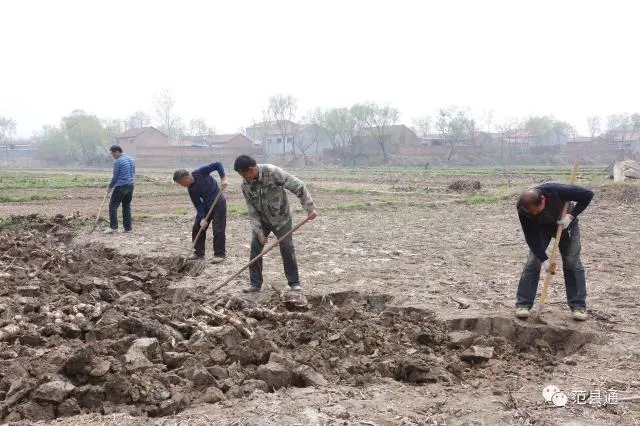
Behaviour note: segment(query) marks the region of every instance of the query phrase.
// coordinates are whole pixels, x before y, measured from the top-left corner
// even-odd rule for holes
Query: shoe
[[[302,291],[301,285],[294,285],[290,286],[290,290],[281,295],[281,299],[285,304],[287,306],[291,308],[305,308],[308,304],[308,302]]]
[[[133,233],[133,230],[124,230],[123,233],[129,234]]]
[[[110,228],[106,228],[103,232],[103,234],[113,234],[117,232],[117,230],[115,229]]]
[[[261,288],[256,286],[252,286],[254,285],[251,286],[243,289],[242,292],[245,293],[257,293],[261,291]]]
[[[195,254],[190,256],[185,260],[190,261],[202,260],[204,259],[204,255],[197,255]]]
[[[576,309],[572,309],[572,316],[574,320],[579,321],[585,321],[587,318],[586,310],[581,308],[574,308]]]
[[[515,315],[517,318],[524,319],[528,318],[530,314],[530,308],[523,306],[521,306],[516,308]]]
[[[223,257],[218,256],[214,256],[211,261],[214,264],[218,264],[223,262],[225,258]]]

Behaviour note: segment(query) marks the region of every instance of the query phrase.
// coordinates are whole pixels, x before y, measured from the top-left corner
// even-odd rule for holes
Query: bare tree
[[[424,138],[431,134],[434,124],[432,118],[427,116],[413,120],[413,126],[417,135],[420,137]]]
[[[352,165],[355,166],[357,162],[357,158],[362,155],[363,133],[363,129],[368,126],[369,120],[370,110],[366,104],[355,104],[346,111],[344,118],[345,122],[342,137],[346,152],[348,147],[350,160]]]
[[[598,115],[594,115],[587,118],[587,122],[589,127],[589,131],[592,138],[601,133],[601,119]]]
[[[436,122],[436,127],[441,136],[450,147],[450,151],[448,157],[449,162],[454,154],[457,145],[464,141],[474,140],[475,136],[476,128],[475,120],[471,118],[468,108],[463,109],[455,107],[443,108],[438,110]]]
[[[139,128],[149,126],[151,123],[151,118],[142,111],[138,110],[129,116],[128,121],[128,128]]]
[[[306,165],[310,164],[310,159],[309,150],[315,146],[315,152],[318,153],[319,145],[323,135],[326,135],[326,131],[323,127],[324,114],[319,108],[314,111],[310,112],[307,116],[302,118],[302,122],[306,125],[303,129],[304,135],[302,132],[300,127],[298,128],[294,138],[295,145],[303,156]]]
[[[206,120],[203,118],[198,118],[190,120],[189,131],[192,136],[207,136],[211,135],[215,133],[213,127],[210,127]]]
[[[486,132],[490,134],[492,131],[494,123],[494,111],[492,110],[485,110],[482,115],[482,119],[483,129],[486,129]]]
[[[15,137],[16,133],[16,122],[12,119],[0,116],[0,144],[7,144],[12,141]]]
[[[512,117],[509,118],[503,123],[496,126],[498,131],[500,132],[500,150],[501,164],[504,166],[506,162],[506,157],[509,152],[512,141],[513,143],[516,139],[516,135],[518,130],[521,126],[521,122],[518,118]]]
[[[182,120],[175,110],[175,100],[172,94],[167,90],[163,90],[155,99],[155,109],[158,121],[160,124],[160,129],[168,135],[170,141],[177,141],[182,134],[183,130]]]
[[[125,131],[126,123],[124,120],[116,119],[103,119],[102,122],[107,137],[110,137],[118,135],[124,131]]]
[[[616,148],[620,153],[621,157],[623,158],[632,153],[630,140],[635,137],[635,133],[640,129],[640,114],[617,113],[607,117],[607,138],[610,143],[616,146]]]
[[[210,145],[214,143],[215,129],[208,124],[204,118],[191,119],[189,125],[189,135],[198,139],[200,143],[204,142]]]
[[[399,119],[399,112],[397,109],[386,106],[380,106],[374,103],[366,104],[367,111],[363,121],[368,125],[372,127],[375,134],[376,140],[383,156],[383,160],[385,164],[388,163],[390,153],[392,150],[391,142],[391,137],[388,131],[389,126],[396,124]]]
[[[268,155],[269,151],[268,146],[271,142],[270,138],[271,136],[271,129],[273,125],[272,120],[269,109],[262,109],[262,121],[252,120],[252,125],[248,128],[246,132],[248,137],[252,139],[260,144],[262,148],[263,154]]]
[[[348,114],[348,109],[344,108],[334,108],[326,110],[316,109],[313,114],[315,120],[327,131],[333,154],[342,160],[344,159],[344,149],[342,138],[342,133],[346,124],[346,117]]]
[[[273,117],[281,134],[283,146],[283,154],[287,154],[287,140],[289,136],[291,139],[291,146],[294,157],[296,157],[296,153],[294,139],[294,125],[293,121],[295,120],[297,108],[297,101],[293,96],[280,94],[270,97],[268,107],[269,116]]]

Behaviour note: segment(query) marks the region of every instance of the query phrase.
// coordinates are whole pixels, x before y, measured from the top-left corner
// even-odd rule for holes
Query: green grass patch
[[[245,205],[232,204],[227,206],[227,213],[230,215],[245,215],[247,214],[247,210]]]
[[[154,215],[148,212],[138,212],[140,213],[135,213],[132,215],[132,219],[135,220],[140,220],[149,219],[153,217]]]
[[[39,189],[43,188],[62,189],[81,187],[93,187],[107,184],[109,178],[105,176],[76,174],[47,174],[25,173],[13,173],[6,175],[2,175],[0,181],[0,189]]]
[[[378,197],[380,198],[376,198],[375,201],[381,204],[390,205],[396,204],[393,198],[387,197]]]
[[[358,194],[362,194],[367,193],[367,190],[363,188],[353,187],[336,187],[334,188],[329,188],[328,191],[331,192],[339,193]]]
[[[361,200],[356,200],[349,202],[340,204],[336,206],[335,205],[335,209],[340,210],[344,210],[363,209],[367,207],[367,203]]]
[[[58,195],[48,194],[33,194],[25,196],[19,196],[3,194],[0,194],[0,203],[15,203],[31,201],[44,200],[53,200],[58,199]]]
[[[43,188],[58,189],[66,189],[84,187],[106,187],[111,178],[111,174],[92,174],[88,173],[84,174],[62,173],[12,172],[0,174],[0,189],[39,189]],[[172,186],[172,183],[164,180],[156,181],[151,181],[140,175],[136,177],[136,185],[150,185],[166,187]]]
[[[464,204],[470,205],[485,204],[497,203],[504,200],[508,199],[509,197],[505,195],[471,195],[461,201]]]
[[[176,213],[180,215],[187,215],[189,210],[188,208],[184,207],[180,207],[176,209]]]
[[[9,227],[14,223],[12,219],[13,218],[0,218],[0,230],[3,230]]]

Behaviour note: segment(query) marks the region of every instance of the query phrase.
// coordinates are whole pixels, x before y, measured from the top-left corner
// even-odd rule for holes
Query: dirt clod
[[[474,180],[456,180],[449,184],[447,188],[453,191],[476,191],[480,189],[481,185],[480,181]]]
[[[494,348],[490,347],[476,346],[472,346],[461,354],[460,357],[463,361],[473,364],[487,361],[493,357],[494,352]]]

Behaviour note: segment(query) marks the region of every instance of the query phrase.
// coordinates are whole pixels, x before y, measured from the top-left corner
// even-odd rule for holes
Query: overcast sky
[[[129,1],[6,0],[0,2],[0,36],[2,51],[0,66],[0,114],[17,120],[19,136],[27,136],[45,124],[57,124],[62,115],[79,108],[103,117],[124,118],[137,109],[153,114],[153,96],[165,87],[176,97],[178,111],[185,120],[203,116],[221,133],[234,132],[258,118],[269,96],[280,92],[298,97],[300,115],[315,107],[337,107],[368,100],[397,107],[405,124],[420,116],[432,114],[435,108],[454,104],[468,106],[480,116],[483,110],[495,110],[495,120],[532,114],[553,114],[574,124],[582,134],[587,132],[587,115],[640,111],[638,1],[539,0],[395,1],[315,0]]]

